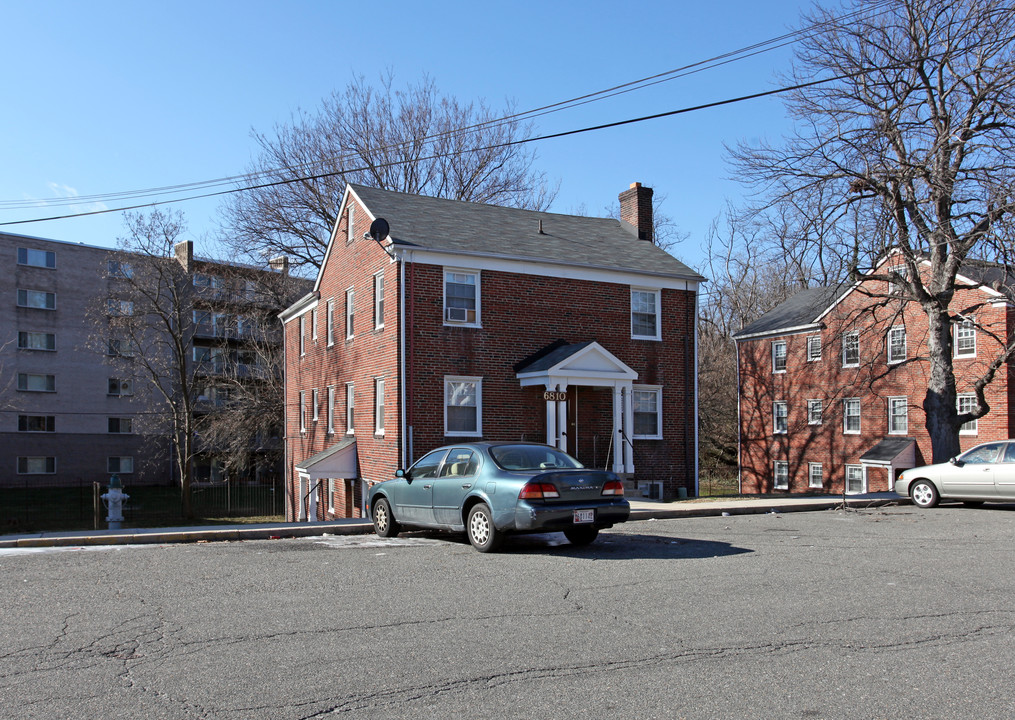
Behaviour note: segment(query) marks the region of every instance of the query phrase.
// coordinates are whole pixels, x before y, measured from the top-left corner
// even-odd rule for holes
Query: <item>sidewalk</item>
[[[372,523],[359,518],[313,522],[157,528],[36,533],[16,535],[0,535],[0,549],[44,547],[76,547],[80,546],[230,541],[318,536],[328,533],[334,535],[364,534],[373,532]],[[827,510],[843,505],[843,497],[838,495],[819,496],[698,499],[674,502],[662,502],[629,497],[631,512],[630,521],[714,516]],[[909,502],[906,498],[888,492],[846,496],[848,507],[861,508]]]

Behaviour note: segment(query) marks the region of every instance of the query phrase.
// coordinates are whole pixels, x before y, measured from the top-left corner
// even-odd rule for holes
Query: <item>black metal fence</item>
[[[121,527],[166,527],[184,525],[223,524],[240,520],[281,521],[284,513],[284,485],[280,482],[257,484],[235,483],[193,484],[191,490],[192,518],[183,517],[181,492],[178,486],[126,486],[122,489],[129,497],[123,508],[124,521]],[[69,486],[53,487],[39,487],[27,482],[20,486],[0,488],[0,535],[47,531],[106,529],[107,511],[100,496],[109,490],[106,486],[84,481]]]

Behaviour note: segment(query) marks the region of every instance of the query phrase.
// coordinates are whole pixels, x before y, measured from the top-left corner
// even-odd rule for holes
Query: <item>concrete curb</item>
[[[373,532],[372,523],[359,519],[277,524],[85,531],[66,533],[39,533],[0,537],[0,549],[54,547],[81,547],[113,545],[158,544],[276,539],[319,536],[325,534],[340,535],[367,534]],[[886,493],[844,498],[840,496],[764,498],[698,502],[660,503],[633,500],[630,521],[735,515],[820,511],[844,507],[866,508],[909,503],[909,499]]]

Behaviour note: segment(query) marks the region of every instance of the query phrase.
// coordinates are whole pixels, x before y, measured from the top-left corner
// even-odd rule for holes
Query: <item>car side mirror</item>
[[[398,478],[408,477],[406,471],[403,469],[397,469],[395,472],[395,477]]]
[[[953,465],[957,466],[961,466],[961,462],[955,457],[954,456],[950,458],[948,462]]]

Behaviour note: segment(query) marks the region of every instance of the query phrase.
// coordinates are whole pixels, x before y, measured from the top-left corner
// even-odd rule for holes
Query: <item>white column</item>
[[[556,446],[557,444],[557,413],[554,401],[548,400],[546,401],[546,444]],[[552,391],[553,387],[547,383],[546,391]]]
[[[628,382],[624,386],[624,390],[626,401],[624,404],[624,416],[623,420],[624,434],[627,439],[625,442],[625,473],[634,473],[633,451],[633,447],[630,442],[633,437],[633,400],[632,383]]]
[[[566,452],[567,448],[567,439],[566,434],[568,426],[567,421],[567,401],[556,401],[557,410],[557,418],[558,438],[557,445],[558,449]],[[557,386],[559,391],[567,391],[568,384],[564,383]]]
[[[613,390],[613,460],[612,471],[616,473],[622,473],[624,466],[623,460],[624,454],[624,442],[620,431],[622,427],[622,412],[621,414],[622,402],[621,387],[619,383],[614,385]]]

